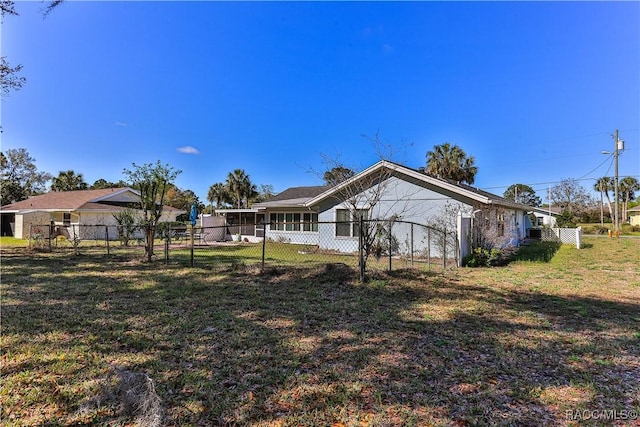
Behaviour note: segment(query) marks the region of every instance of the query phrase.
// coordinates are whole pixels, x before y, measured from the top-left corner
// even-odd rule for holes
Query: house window
[[[336,236],[341,237],[359,237],[359,218],[366,219],[368,211],[365,209],[360,209],[356,210],[352,213],[350,210],[344,209],[336,209]]]
[[[318,216],[316,213],[270,213],[271,230],[278,231],[289,231],[293,232],[298,231],[311,231],[318,232],[318,225],[317,227]]]
[[[316,213],[304,213],[303,216],[303,231],[310,231],[317,232],[318,230],[318,214]]]
[[[71,222],[71,213],[63,213],[63,225],[66,226],[70,226]]]
[[[497,235],[499,236],[503,236],[504,234],[505,224],[504,213],[500,211],[497,215]]]

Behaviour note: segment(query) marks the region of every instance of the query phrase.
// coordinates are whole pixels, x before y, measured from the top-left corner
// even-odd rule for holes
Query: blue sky
[[[395,160],[415,168],[425,165],[425,153],[438,143],[453,142],[475,157],[479,169],[475,185],[501,195],[509,184],[528,183],[546,201],[546,188],[566,178],[583,178],[583,186],[591,188],[596,177],[613,174],[612,159],[600,151],[613,149],[612,133],[618,128],[627,148],[620,158],[620,176],[640,176],[640,2],[80,2],[66,1],[43,20],[40,1],[18,3],[19,17],[6,16],[2,25],[2,53],[13,64],[22,64],[27,86],[2,99],[2,149],[25,147],[35,159],[38,169],[55,174],[68,168],[83,174],[89,184],[100,178],[115,181],[123,178],[122,169],[159,160],[183,171],[176,183],[181,188],[194,190],[204,202],[210,184],[224,181],[228,172],[242,167],[256,184],[271,184],[279,192],[290,186],[321,184],[321,179],[309,170],[323,171],[323,154],[360,170],[378,161],[375,145],[361,135],[380,136],[392,149]]]

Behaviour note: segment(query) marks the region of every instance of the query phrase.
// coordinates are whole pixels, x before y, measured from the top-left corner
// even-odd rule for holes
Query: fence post
[[[388,240],[389,270],[387,271],[391,272],[392,270],[392,229],[393,223],[390,219],[389,222],[389,236]]]
[[[364,252],[364,221],[361,215],[359,218],[359,266],[360,282],[364,282],[365,277]]]
[[[32,249],[32,225],[33,224],[29,223],[29,232],[28,236],[29,242],[29,249]]]
[[[581,227],[577,227],[576,230],[576,247],[577,249],[581,249],[581,237],[582,231]]]
[[[447,254],[446,256],[447,251],[446,250],[447,234],[446,230],[444,231],[443,232],[443,252],[442,256],[443,260],[443,269],[446,269],[446,260]]]
[[[109,235],[109,229],[108,225],[105,225],[105,235],[107,251],[107,255],[109,258],[110,254],[110,250]]]
[[[431,238],[430,236],[431,232],[431,228],[427,228],[427,261],[428,269],[432,268],[431,267],[431,254],[430,250],[431,246]]]
[[[410,259],[410,263],[412,269],[414,266],[414,223],[411,223],[410,236],[410,253],[411,251]]]
[[[170,234],[170,228],[165,239],[165,251],[164,249],[165,255],[165,265],[168,265],[169,261],[169,252]]]
[[[49,248],[49,252],[52,252],[52,240],[53,226],[50,222],[49,227],[48,244]]]
[[[266,220],[263,220],[263,236],[262,247],[261,268],[261,272],[264,273],[265,269],[265,261],[266,241],[267,237]]]
[[[190,239],[191,240],[190,245],[190,266],[193,267],[194,265],[194,228],[195,227],[191,226]]]

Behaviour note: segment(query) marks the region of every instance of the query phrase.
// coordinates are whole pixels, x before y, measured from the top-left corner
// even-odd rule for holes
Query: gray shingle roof
[[[330,188],[329,186],[305,186],[303,187],[291,187],[263,202],[254,204],[253,207],[255,208],[277,206],[299,206],[303,204],[308,200],[322,193]]]

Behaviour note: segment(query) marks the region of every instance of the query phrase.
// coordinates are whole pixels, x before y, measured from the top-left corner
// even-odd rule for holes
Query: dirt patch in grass
[[[112,404],[85,405],[105,390],[103,380],[114,366],[149,377],[162,404],[163,425],[343,425],[347,426],[464,425],[572,425],[566,410],[637,410],[640,406],[640,279],[638,246],[595,240],[583,251],[562,247],[545,262],[521,261],[502,268],[449,270],[443,274],[409,270],[377,275],[365,284],[358,283],[356,273],[347,267],[275,268],[262,275],[255,271],[212,272],[204,269],[185,269],[138,262],[120,263],[98,258],[53,254],[2,253],[2,366],[0,392],[4,425],[136,423],[136,413],[127,414]]]

